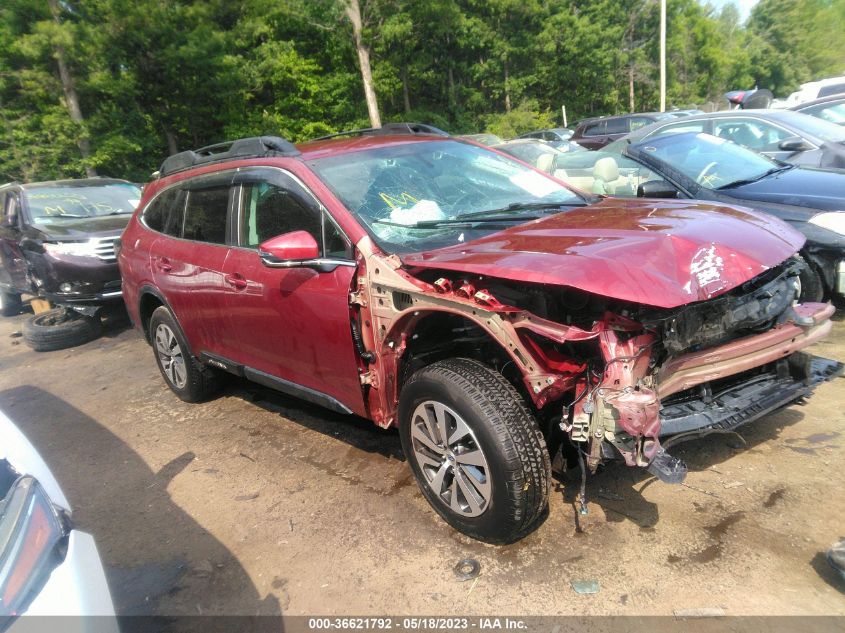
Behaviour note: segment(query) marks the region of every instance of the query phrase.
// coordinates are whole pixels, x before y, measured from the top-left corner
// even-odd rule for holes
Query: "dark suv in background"
[[[18,314],[22,307],[21,294],[31,295],[57,307],[37,314],[25,325],[24,338],[35,350],[45,350],[71,346],[93,338],[99,331],[98,308],[106,304],[122,302],[121,284],[114,246],[141,197],[140,187],[132,183],[119,179],[94,178],[22,184],[13,182],[0,188],[0,310],[5,317]]]
[[[674,119],[678,117],[670,113],[654,113],[639,113],[588,119],[581,122],[569,140],[591,150],[599,149],[631,132],[661,120]]]

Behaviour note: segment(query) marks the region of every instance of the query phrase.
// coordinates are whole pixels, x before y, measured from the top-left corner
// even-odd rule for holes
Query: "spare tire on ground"
[[[102,330],[99,316],[91,317],[85,316],[69,309],[59,308],[36,314],[28,319],[24,324],[23,333],[24,340],[34,351],[50,351],[68,348],[88,342],[98,337]]]

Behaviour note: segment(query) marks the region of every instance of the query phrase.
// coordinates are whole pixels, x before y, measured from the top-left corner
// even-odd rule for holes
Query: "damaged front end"
[[[360,322],[365,346],[377,353],[361,370],[370,416],[384,427],[393,424],[402,380],[418,366],[448,355],[472,356],[494,367],[521,389],[533,406],[556,462],[573,457],[593,473],[604,460],[621,458],[630,466],[644,467],[664,482],[681,482],[686,474],[685,464],[666,453],[667,436],[689,437],[734,429],[809,394],[816,383],[842,373],[843,365],[800,352],[831,332],[833,308],[827,304],[795,304],[796,283],[800,262],[792,258],[717,296],[672,308],[658,308],[601,296],[562,285],[524,283],[434,268],[409,267],[396,258],[372,256],[359,259],[359,279],[352,303]]]

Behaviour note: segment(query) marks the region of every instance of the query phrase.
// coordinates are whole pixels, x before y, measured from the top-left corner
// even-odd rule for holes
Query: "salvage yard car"
[[[662,121],[632,132],[627,138],[640,141],[681,132],[692,132],[705,133],[737,143],[770,158],[798,165],[835,169],[845,168],[845,128],[810,115],[788,110],[755,110],[750,110],[708,113],[684,118],[674,122]]]
[[[165,160],[122,237],[118,256],[129,315],[148,341],[165,382],[183,401],[196,402],[212,396],[226,374],[235,374],[336,411],[364,416],[383,428],[398,427],[405,455],[427,501],[450,525],[471,537],[493,543],[515,542],[534,529],[546,517],[552,464],[577,463],[584,473],[613,458],[646,469],[667,483],[682,481],[687,467],[660,446],[666,436],[731,430],[809,394],[815,383],[842,371],[842,365],[800,351],[830,333],[831,305],[794,303],[802,235],[776,219],[747,210],[699,202],[600,198],[570,190],[551,176],[476,144],[395,125],[389,130],[372,130],[295,145],[274,136],[244,139],[174,155]]]
[[[124,180],[101,178],[20,184],[12,183],[0,187],[0,307],[3,317],[18,314],[22,309],[21,294],[27,294],[48,301],[57,308],[34,315],[26,322],[23,339],[34,349],[44,351],[68,347],[88,341],[100,333],[99,307],[121,303],[121,283],[113,245],[125,227],[140,198],[141,192],[137,186]]]

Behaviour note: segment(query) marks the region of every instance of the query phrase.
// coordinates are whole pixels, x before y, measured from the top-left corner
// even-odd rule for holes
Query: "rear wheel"
[[[162,306],[153,311],[149,324],[149,330],[156,361],[163,378],[170,389],[182,400],[188,402],[199,402],[207,399],[222,387],[223,376],[214,369],[204,366],[194,359],[182,334],[173,316],[167,308]]]
[[[432,364],[414,373],[402,389],[399,408],[400,434],[404,452],[423,494],[435,510],[454,528],[476,539],[492,543],[513,543],[531,532],[546,516],[550,475],[550,461],[543,437],[535,420],[519,393],[504,377],[481,363],[467,359],[449,359]]]
[[[99,316],[91,317],[85,316],[70,309],[57,308],[33,315],[24,323],[23,334],[24,341],[35,351],[50,351],[63,349],[76,346],[90,341],[100,336],[102,328]]]
[[[22,304],[20,294],[0,291],[0,313],[3,316],[13,316],[19,314],[22,308]]]

